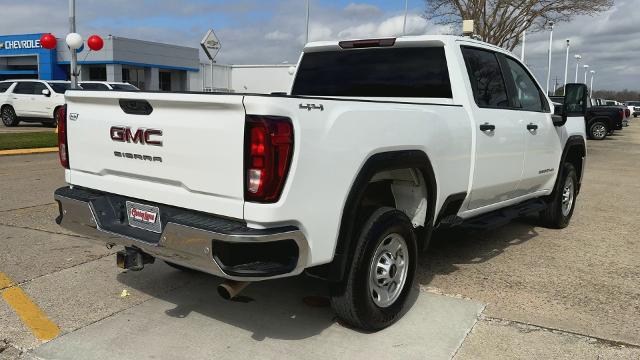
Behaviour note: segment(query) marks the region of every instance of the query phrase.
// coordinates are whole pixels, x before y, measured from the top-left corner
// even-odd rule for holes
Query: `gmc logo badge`
[[[163,146],[162,140],[157,139],[163,135],[162,130],[154,129],[142,129],[144,128],[137,129],[133,134],[130,127],[121,127],[115,126],[110,128],[110,136],[112,140],[117,142],[138,143],[144,145],[159,146]]]

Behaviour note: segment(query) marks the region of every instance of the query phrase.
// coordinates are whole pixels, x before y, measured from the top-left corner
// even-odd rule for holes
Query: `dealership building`
[[[200,48],[174,45],[126,38],[108,35],[104,37],[104,48],[96,52],[84,47],[78,53],[78,63],[80,67],[80,81],[95,81],[128,82],[143,90],[160,91],[224,91],[265,93],[287,91],[292,78],[291,66],[286,64],[270,65],[235,65],[211,64],[200,62]],[[69,80],[70,71],[70,52],[63,39],[58,39],[57,48],[49,50],[42,47],[39,39],[44,34],[0,35],[0,80],[15,79]]]

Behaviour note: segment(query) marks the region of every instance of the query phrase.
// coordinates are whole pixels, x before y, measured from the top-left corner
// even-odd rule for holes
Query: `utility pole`
[[[549,50],[548,48],[548,69],[546,85],[546,93],[549,94],[549,89],[551,73],[551,63],[552,53],[553,33],[553,27],[554,25],[552,21],[550,24]]]
[[[593,93],[593,85],[594,79],[596,72],[597,71],[592,70],[590,71],[591,75],[590,88],[589,88],[591,92],[592,95]]]
[[[408,0],[405,0],[405,10],[404,14],[403,29],[402,36],[406,35],[407,15],[408,17]]]
[[[71,55],[70,70],[71,88],[75,90],[78,86],[77,71],[77,54],[76,49],[70,49]],[[75,15],[76,11],[75,0],[69,0],[69,19],[70,33],[76,33],[76,24]]]
[[[564,84],[564,88],[563,95],[566,94],[566,86],[568,78],[568,65],[569,59],[570,45],[570,41],[568,38],[566,41],[567,50],[566,48],[566,61],[565,65]]]

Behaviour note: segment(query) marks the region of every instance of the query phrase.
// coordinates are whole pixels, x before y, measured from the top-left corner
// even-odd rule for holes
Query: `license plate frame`
[[[128,225],[132,227],[137,228],[156,233],[162,233],[162,226],[160,210],[158,207],[139,203],[130,201],[126,201],[127,217]]]

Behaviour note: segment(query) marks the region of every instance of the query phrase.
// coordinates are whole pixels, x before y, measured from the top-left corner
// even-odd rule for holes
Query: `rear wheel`
[[[589,127],[589,135],[592,139],[597,140],[603,140],[607,135],[609,131],[609,130],[604,122],[600,121],[596,121],[592,123],[591,123]]]
[[[14,110],[11,106],[7,106],[3,107],[0,115],[2,119],[3,124],[8,127],[12,127],[18,125],[19,121],[19,120]]]
[[[575,207],[577,191],[577,176],[575,168],[572,164],[566,163],[563,167],[561,175],[560,186],[551,196],[548,202],[547,209],[540,213],[542,222],[545,226],[550,228],[561,229],[568,226]]]
[[[53,113],[53,120],[51,121],[44,121],[41,123],[45,126],[53,128],[57,127],[57,123],[58,124],[60,120],[59,117],[59,113],[58,111],[59,107],[55,109]]]
[[[352,326],[366,330],[375,331],[388,327],[401,317],[414,283],[417,259],[417,240],[412,223],[404,213],[392,208],[380,208],[373,213],[362,227],[355,254],[350,270],[342,284],[336,284],[332,290],[331,305],[340,319]]]

